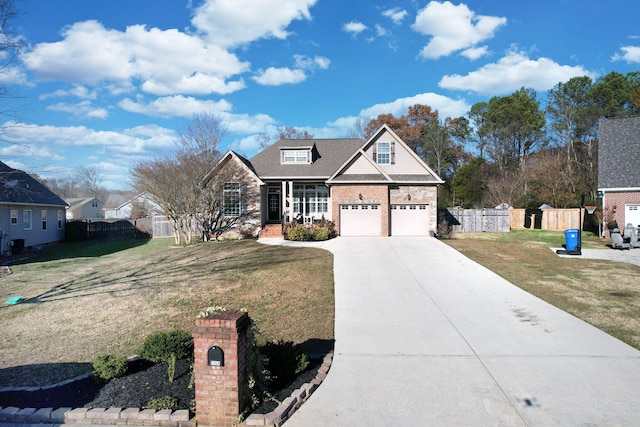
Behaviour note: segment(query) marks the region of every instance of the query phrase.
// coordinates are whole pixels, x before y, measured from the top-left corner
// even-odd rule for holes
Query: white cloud
[[[401,24],[403,19],[407,16],[408,12],[405,10],[398,8],[392,8],[394,9],[390,9],[383,11],[382,15],[391,19],[394,24],[399,25]]]
[[[479,57],[485,56],[488,52],[488,47],[486,46],[482,46],[480,47],[465,49],[465,50],[461,52],[461,55],[471,60],[475,60],[481,58]]]
[[[260,70],[257,75],[252,78],[259,84],[269,86],[277,86],[287,84],[293,84],[303,82],[307,77],[304,71],[299,69],[281,68],[270,67],[265,70]]]
[[[616,53],[611,57],[612,61],[624,61],[628,63],[640,63],[640,46],[625,46],[620,48],[621,52]]]
[[[448,1],[443,2],[431,1],[424,9],[420,10],[412,27],[413,30],[421,34],[431,36],[429,43],[423,48],[420,54],[425,59],[435,59],[449,55],[457,51],[473,47],[482,42],[493,37],[496,30],[507,23],[507,18],[500,17],[477,15],[464,4],[455,5]]]
[[[389,35],[389,32],[385,28],[378,24],[375,25],[376,35],[379,37],[384,37]]]
[[[392,114],[397,117],[407,114],[409,107],[418,104],[426,105],[430,106],[433,110],[437,110],[441,119],[448,117],[458,117],[464,115],[470,109],[470,105],[464,100],[457,100],[434,93],[422,93],[410,97],[400,98],[388,103],[375,104],[360,111],[359,116],[353,116],[341,117],[331,122],[327,123],[327,128],[322,132],[318,131],[315,135],[326,135],[326,137],[336,137],[343,136],[353,129],[353,127],[357,120],[364,120],[365,123],[381,114]]]
[[[531,59],[524,53],[515,50],[511,50],[496,63],[488,64],[466,75],[446,75],[439,81],[439,86],[445,89],[469,91],[484,95],[497,95],[510,93],[523,87],[528,87],[538,90],[548,90],[559,82],[566,81],[573,77],[582,76],[596,76],[592,73],[580,66],[569,66],[561,65],[548,58]]]
[[[79,119],[100,119],[105,120],[108,116],[108,111],[104,108],[93,106],[90,101],[86,100],[79,103],[74,104],[58,103],[48,106],[46,110],[52,111],[69,113]]]
[[[290,33],[285,29],[294,20],[311,20],[310,8],[315,4],[317,0],[208,0],[196,9],[192,24],[205,35],[209,43],[225,48],[231,48],[265,38],[285,39]]]
[[[19,144],[13,144],[6,146],[0,148],[0,155],[4,159],[13,157],[42,160],[63,161],[64,157],[47,146],[41,146],[30,143],[21,143]],[[5,162],[15,168],[22,170],[26,170],[30,168],[19,162]],[[17,164],[22,166],[13,166]]]
[[[470,107],[464,100],[457,100],[441,95],[434,93],[422,93],[410,97],[400,98],[389,103],[376,104],[361,111],[359,115],[365,118],[374,118],[381,114],[392,114],[395,116],[400,116],[406,114],[409,107],[417,104],[428,105],[434,110],[438,110],[439,114],[441,118],[450,117],[457,117],[466,113]]]
[[[97,21],[77,22],[65,29],[59,42],[38,44],[23,56],[24,64],[42,80],[64,81],[77,85],[95,85],[109,83],[114,94],[131,90],[139,82],[144,91],[157,95],[164,95],[180,93],[201,95],[215,93],[226,94],[244,88],[242,80],[228,81],[231,77],[249,70],[249,64],[241,61],[233,54],[217,46],[205,44],[201,38],[174,30],[148,29],[141,25],[129,26],[124,32],[107,29]]]
[[[117,105],[126,111],[156,117],[161,117],[165,118],[172,117],[190,117],[197,113],[212,112],[214,113],[229,110],[233,107],[230,103],[223,99],[219,101],[204,100],[200,100],[193,97],[187,97],[180,95],[161,97],[149,102],[142,97],[138,97],[135,101],[129,98],[122,99]]]
[[[312,58],[304,55],[294,55],[295,67],[299,69],[308,70],[322,69],[323,70],[329,68],[331,62],[328,58],[320,56],[316,56]]]
[[[356,35],[366,30],[368,27],[362,23],[357,21],[352,21],[343,25],[343,30],[346,32],[351,33],[354,35]]]

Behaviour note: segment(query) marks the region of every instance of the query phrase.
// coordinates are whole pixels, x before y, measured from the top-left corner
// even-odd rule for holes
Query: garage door
[[[391,235],[396,236],[424,236],[429,235],[430,225],[430,218],[429,205],[391,205]]]
[[[630,223],[637,227],[640,226],[640,205],[625,205],[625,222],[624,226],[629,223]]]
[[[371,205],[364,204],[360,205],[340,205],[340,236],[381,236],[381,211],[379,205]]]

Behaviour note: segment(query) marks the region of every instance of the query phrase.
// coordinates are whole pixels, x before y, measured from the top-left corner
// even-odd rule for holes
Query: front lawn
[[[130,355],[137,351],[148,333],[176,328],[192,331],[198,313],[210,306],[221,306],[231,309],[246,309],[262,333],[260,340],[286,340],[306,344],[309,351],[325,351],[333,339],[334,301],[333,296],[333,256],[326,251],[312,248],[295,248],[263,245],[253,241],[212,242],[189,246],[174,246],[172,239],[157,239],[148,241],[106,242],[88,242],[58,245],[31,252],[28,258],[10,267],[14,273],[0,280],[0,385],[39,385],[57,381],[87,370],[95,355],[108,353]],[[4,301],[13,296],[23,297],[23,303],[8,306]]]

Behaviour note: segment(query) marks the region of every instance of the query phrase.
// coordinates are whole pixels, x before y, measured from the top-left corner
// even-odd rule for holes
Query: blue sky
[[[12,116],[1,117],[0,161],[46,177],[70,175],[75,167],[97,166],[108,189],[127,189],[129,169],[141,160],[168,155],[175,150],[176,134],[195,113],[211,112],[220,116],[229,130],[222,149],[232,149],[250,157],[258,151],[257,134],[274,134],[281,125],[305,129],[318,137],[344,137],[359,117],[366,121],[382,113],[405,114],[408,107],[420,102],[438,110],[442,119],[464,115],[474,103],[509,94],[523,86],[536,89],[543,100],[545,90],[576,76],[600,77],[612,71],[623,73],[640,70],[640,3],[636,0],[539,0],[531,2],[478,0],[459,2],[383,0],[192,0],[188,1],[126,0],[95,1],[77,0],[15,0],[22,13],[14,23],[14,32],[25,40],[27,46],[13,64],[0,73],[0,81],[17,97],[3,100],[1,111],[12,111]]]

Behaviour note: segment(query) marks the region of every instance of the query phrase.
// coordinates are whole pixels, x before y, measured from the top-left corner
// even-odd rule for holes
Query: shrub
[[[446,219],[442,219],[440,223],[438,225],[437,232],[438,238],[443,239],[449,239],[453,238],[454,234],[454,232],[453,228]]]
[[[153,333],[146,337],[141,352],[141,356],[148,360],[155,362],[165,361],[169,361],[173,354],[176,359],[181,359],[193,357],[193,339],[191,334],[187,331],[173,330],[175,331]]]
[[[94,377],[104,381],[108,381],[112,379],[124,376],[127,369],[127,361],[126,357],[106,354],[107,355],[99,355],[94,359],[92,367],[92,374]]]
[[[312,240],[319,241],[328,240],[329,238],[329,229],[326,227],[315,227],[312,231],[312,232],[311,236]]]
[[[308,230],[306,226],[301,224],[293,224],[285,228],[286,235],[289,240],[296,241],[303,241],[308,240]]]
[[[177,397],[169,396],[164,396],[162,397],[152,398],[147,405],[147,409],[162,410],[177,410],[179,401]]]
[[[276,390],[285,386],[294,380],[296,376],[305,370],[309,366],[309,361],[306,355],[300,346],[288,341],[286,342],[281,340],[277,342],[268,342],[261,350],[269,383],[272,390]]]

